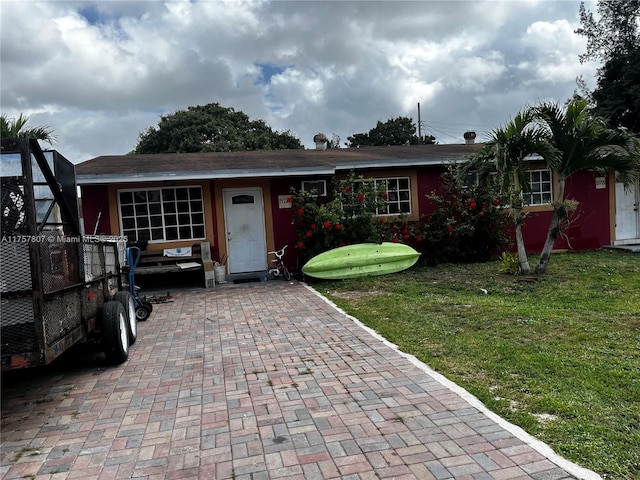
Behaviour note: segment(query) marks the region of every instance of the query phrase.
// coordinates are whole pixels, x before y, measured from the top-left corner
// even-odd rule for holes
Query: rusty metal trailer
[[[137,338],[137,322],[133,297],[122,289],[122,266],[125,260],[126,243],[123,239],[81,235],[74,165],[56,151],[42,151],[36,139],[1,139],[0,166],[1,179],[0,306],[0,320],[1,366],[3,371],[47,365],[78,342],[89,340],[100,340],[108,363],[119,364],[128,359],[129,347]]]

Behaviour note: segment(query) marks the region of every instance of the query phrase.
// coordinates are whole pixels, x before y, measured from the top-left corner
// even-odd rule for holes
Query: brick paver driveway
[[[82,350],[72,359],[38,372],[21,372],[4,379],[2,397],[2,474],[5,479],[363,479],[385,478],[406,479],[533,479],[600,478],[554,455],[544,444],[538,443],[486,411],[472,398],[412,358],[403,355],[300,283],[271,282],[173,293],[173,302],[155,305],[151,319],[139,325],[139,337],[125,365],[105,368],[101,355]]]

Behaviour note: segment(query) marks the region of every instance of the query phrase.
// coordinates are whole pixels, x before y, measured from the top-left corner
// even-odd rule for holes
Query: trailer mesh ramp
[[[42,277],[43,289],[45,294],[55,292],[80,283],[79,262],[78,250],[80,246],[79,242],[73,237],[65,237],[63,234],[55,232],[44,233],[40,240],[37,244],[42,272]]]
[[[0,332],[2,343],[2,355],[37,351],[38,347],[35,326],[32,297],[31,272],[29,258],[29,244],[25,242],[1,242],[0,247],[0,294],[0,309],[2,313],[0,317]]]

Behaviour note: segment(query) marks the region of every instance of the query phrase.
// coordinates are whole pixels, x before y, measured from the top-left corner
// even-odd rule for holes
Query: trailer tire
[[[102,312],[102,338],[103,348],[107,361],[112,364],[120,364],[126,361],[128,357],[129,347],[129,337],[127,323],[127,315],[124,308],[120,302],[116,301],[108,301],[103,305]]]
[[[122,304],[127,315],[127,321],[129,340],[129,344],[133,345],[137,338],[137,320],[135,303],[132,295],[126,291],[119,291],[115,293],[114,299]]]
[[[149,317],[152,311],[152,305],[148,302],[142,302],[136,306],[135,310],[135,314],[138,321],[146,321]]]

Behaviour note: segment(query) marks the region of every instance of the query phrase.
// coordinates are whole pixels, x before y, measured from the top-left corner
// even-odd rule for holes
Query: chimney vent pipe
[[[476,132],[474,131],[468,131],[466,132],[463,134],[465,141],[466,144],[474,144],[475,142],[476,136]]]

